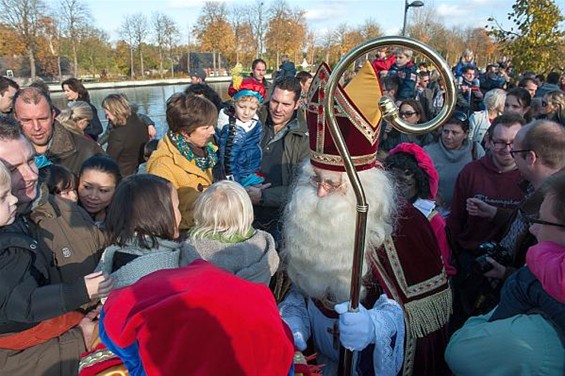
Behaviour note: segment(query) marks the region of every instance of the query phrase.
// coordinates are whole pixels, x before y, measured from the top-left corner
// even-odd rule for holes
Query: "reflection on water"
[[[140,113],[146,114],[152,118],[155,123],[157,130],[157,137],[161,139],[168,129],[166,122],[165,112],[167,99],[174,93],[183,91],[188,85],[164,85],[162,86],[151,86],[120,88],[89,90],[92,104],[97,108],[99,117],[105,129],[107,122],[106,117],[101,107],[101,102],[107,95],[116,93],[125,94],[131,102],[138,105]],[[227,91],[229,82],[223,82],[221,83],[212,83],[208,84],[225,100],[228,100]],[[66,107],[66,99],[63,93],[53,93],[52,97],[54,105],[61,109]]]

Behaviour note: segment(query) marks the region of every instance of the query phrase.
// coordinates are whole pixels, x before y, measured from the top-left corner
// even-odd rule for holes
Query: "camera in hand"
[[[510,265],[512,261],[512,257],[510,253],[507,249],[500,245],[494,242],[487,242],[479,245],[477,249],[477,253],[482,255],[474,259],[473,265],[473,269],[476,273],[483,274],[487,272],[493,268],[493,265],[489,263],[486,259],[488,256],[500,264],[506,266]]]

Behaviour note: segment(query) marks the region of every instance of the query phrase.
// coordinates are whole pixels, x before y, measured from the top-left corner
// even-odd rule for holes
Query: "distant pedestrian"
[[[84,132],[96,141],[98,137],[103,131],[102,125],[98,116],[97,109],[90,101],[90,96],[88,91],[82,83],[81,81],[76,78],[70,78],[62,82],[62,88],[67,99],[71,103],[77,101],[83,101],[88,103],[92,110],[93,115],[92,119],[89,123]]]
[[[122,94],[110,94],[103,100],[102,105],[108,119],[114,127],[109,135],[107,152],[119,165],[121,175],[125,177],[135,173],[139,165],[144,162],[143,155],[143,148],[145,144],[149,139],[148,127],[145,124],[132,109],[130,104],[126,96]]]

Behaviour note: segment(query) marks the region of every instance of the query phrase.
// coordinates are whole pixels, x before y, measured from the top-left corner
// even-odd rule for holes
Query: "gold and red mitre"
[[[338,84],[335,94],[334,111],[338,124],[357,171],[367,170],[378,165],[376,156],[380,133],[381,113],[378,106],[378,102],[381,97],[381,91],[378,78],[371,64],[367,61],[345,88]],[[327,64],[321,63],[313,80],[308,94],[307,121],[309,130],[310,152],[310,157],[312,165],[319,168],[335,171],[345,171],[344,163],[332,138],[323,106],[328,81],[331,71]]]

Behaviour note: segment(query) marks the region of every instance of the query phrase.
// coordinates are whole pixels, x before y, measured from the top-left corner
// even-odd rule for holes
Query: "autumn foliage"
[[[565,58],[565,32],[559,28],[559,23],[565,19],[553,0],[517,0],[507,18],[513,24],[508,28],[503,27],[498,20],[490,17],[487,27],[488,32],[511,57],[514,68],[518,71],[531,71],[543,73],[563,67],[563,62]]]
[[[313,66],[324,60],[332,66],[355,46],[384,33],[379,23],[370,17],[355,27],[338,21],[332,29],[317,32],[309,27],[304,9],[290,7],[284,0],[258,0],[244,4],[210,1],[203,4],[196,24],[181,29],[172,18],[161,13],[148,15],[137,12],[124,16],[118,41],[110,41],[108,33],[96,27],[85,0],[0,0],[0,74],[10,69],[23,77],[39,76],[57,78],[64,75],[89,76],[97,78],[123,76],[142,78],[147,74],[162,77],[188,73],[191,60],[201,62],[210,71],[222,72],[239,62],[248,70],[253,59],[260,57],[268,61],[268,69],[277,70],[282,54],[288,55],[298,65],[304,60]],[[473,50],[480,67],[504,57],[512,62],[515,72],[533,71],[541,73],[562,68],[565,60],[565,32],[558,27],[564,18],[554,0],[515,0],[506,20],[487,19],[485,28],[446,27],[431,3],[411,11],[406,35],[432,46],[452,65],[456,63],[465,47]],[[203,63],[187,54],[198,54],[212,57],[210,62]]]

